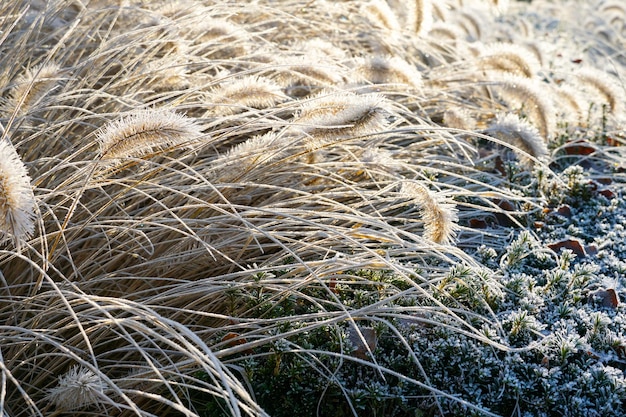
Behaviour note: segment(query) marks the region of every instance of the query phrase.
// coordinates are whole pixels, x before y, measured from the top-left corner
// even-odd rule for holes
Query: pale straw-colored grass
[[[244,358],[264,357],[258,350],[283,340],[288,352],[309,358],[313,370],[332,382],[334,374],[318,359],[324,355],[375,369],[382,375],[391,375],[431,396],[433,413],[442,412],[440,397],[491,416],[489,412],[430,385],[427,374],[419,381],[343,350],[327,351],[292,344],[290,337],[325,327],[351,326],[358,336],[358,320],[378,322],[397,335],[418,369],[420,359],[396,328],[398,320],[448,328],[505,351],[511,348],[488,339],[478,327],[486,318],[462,307],[450,308],[432,293],[453,265],[481,266],[470,254],[480,245],[501,246],[509,237],[505,229],[478,230],[467,225],[470,219],[502,212],[495,201],[508,199],[533,210],[539,202],[522,196],[492,165],[497,155],[490,146],[505,144],[539,166],[547,152],[526,124],[505,138],[489,138],[487,124],[499,111],[524,112],[547,140],[555,130],[550,102],[537,97],[541,84],[534,62],[524,62],[516,55],[494,58],[497,52],[473,58],[488,67],[524,75],[490,78],[463,68],[469,43],[460,37],[436,48],[427,34],[432,17],[476,38],[489,36],[485,28],[471,27],[471,16],[495,16],[493,1],[473,1],[476,10],[451,0],[435,14],[429,1],[417,1],[402,13],[400,2],[331,1],[189,2],[183,7],[156,2],[72,1],[31,2],[11,0],[0,3],[0,72],[3,135],[0,164],[0,234],[5,239],[0,250],[0,408],[6,416],[106,415],[127,416],[200,415],[192,397],[199,392],[221,399],[228,415],[266,416],[241,370]],[[356,307],[341,302],[333,288],[379,285],[355,273],[360,270],[391,271],[403,285],[385,287],[379,302]],[[276,305],[289,297],[312,309],[286,318],[250,305],[249,293],[263,294],[263,306]],[[420,301],[413,306],[393,307],[404,296]],[[296,330],[282,331],[285,320],[303,323]],[[473,123],[453,122],[451,108]],[[240,344],[222,336],[233,332]]]

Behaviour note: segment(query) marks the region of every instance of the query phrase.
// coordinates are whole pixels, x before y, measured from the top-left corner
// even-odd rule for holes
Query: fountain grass
[[[626,340],[624,336],[624,153],[624,8],[615,1],[516,1],[279,1],[8,0],[0,3],[0,226],[0,408],[3,416],[466,416],[583,416],[624,415]]]

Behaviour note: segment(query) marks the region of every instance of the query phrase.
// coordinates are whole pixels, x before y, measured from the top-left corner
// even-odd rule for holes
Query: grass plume
[[[170,110],[155,110],[149,109],[134,112],[108,124],[96,133],[97,138],[100,148],[100,159],[105,160],[113,160],[132,157],[140,157],[150,153],[182,145],[189,145],[193,140],[197,140],[202,134],[201,130],[191,119]]]
[[[2,139],[0,143],[0,236],[11,239],[19,251],[22,242],[33,235],[35,226],[36,201],[32,190],[30,177],[26,168],[16,151],[7,139]]]

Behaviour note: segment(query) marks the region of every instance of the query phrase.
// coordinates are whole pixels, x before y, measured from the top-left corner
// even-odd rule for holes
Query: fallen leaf
[[[619,297],[614,288],[610,288],[608,289],[600,289],[592,293],[595,299],[599,301],[602,306],[612,308],[616,308],[620,303]]]
[[[612,184],[613,181],[612,178],[608,177],[599,177],[601,178],[596,178],[595,181],[603,185],[608,185]]]
[[[558,214],[564,217],[570,218],[572,215],[571,209],[569,205],[562,205],[558,207],[556,211],[557,213]]]
[[[606,198],[608,199],[612,199],[615,198],[616,195],[615,194],[612,190],[608,189],[603,189],[598,191],[598,194],[602,195]]]
[[[563,249],[569,249],[579,257],[584,257],[587,255],[581,241],[577,239],[567,239],[554,243],[546,245],[555,252],[558,253]]]
[[[336,294],[338,293],[338,290],[336,289],[337,281],[335,278],[332,278],[329,280],[328,287],[331,291],[332,292]]]
[[[469,220],[469,225],[471,228],[478,229],[484,229],[488,227],[488,226],[487,222],[483,219],[479,219],[473,218]]]
[[[357,329],[353,327],[349,327],[348,338],[353,347],[351,355],[361,359],[368,359],[368,355],[376,349],[378,340],[374,329],[369,327],[361,327]]]
[[[233,347],[247,343],[247,340],[237,333],[233,332],[228,332],[222,339],[223,342],[227,342],[227,346]],[[254,350],[248,349],[243,352],[247,354],[252,354]]]
[[[620,146],[622,145],[622,141],[619,139],[614,138],[609,136],[607,136],[606,139],[608,145],[611,146]]]
[[[508,211],[515,211],[518,209],[517,208],[514,203],[508,200],[504,199],[494,199],[493,201],[497,206],[503,210]]]
[[[565,145],[564,149],[567,155],[589,155],[593,153],[598,149],[590,143],[586,141],[576,141],[569,144]]]
[[[587,255],[591,255],[592,256],[597,255],[598,251],[598,248],[596,244],[589,244],[591,245],[586,245],[584,248]]]

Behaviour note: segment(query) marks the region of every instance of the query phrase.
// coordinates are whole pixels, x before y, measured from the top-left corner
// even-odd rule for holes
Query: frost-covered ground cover
[[[338,1],[9,0],[0,2],[0,404],[1,416],[66,416],[590,416],[625,415],[626,335],[625,129],[626,8],[621,1],[366,0]]]

